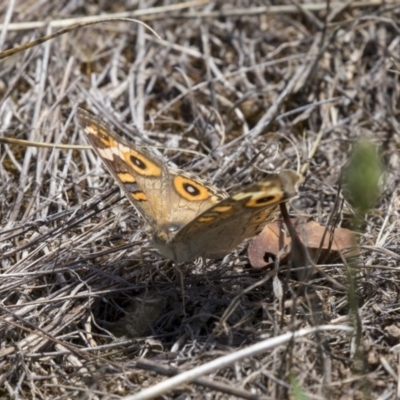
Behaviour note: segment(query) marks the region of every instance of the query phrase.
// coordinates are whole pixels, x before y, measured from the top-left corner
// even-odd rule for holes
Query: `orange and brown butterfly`
[[[230,196],[223,190],[179,169],[169,167],[164,160],[147,149],[128,142],[115,133],[112,129],[99,118],[79,108],[76,117],[84,130],[91,145],[131,202],[143,216],[150,226],[152,235],[152,243],[163,256],[177,262],[190,261],[198,257],[209,258],[221,258],[230,252],[244,240],[257,234],[263,226],[274,219],[280,202],[284,202],[297,195],[298,186],[302,180],[302,176],[294,171],[288,170],[267,176],[265,180],[254,184]]]

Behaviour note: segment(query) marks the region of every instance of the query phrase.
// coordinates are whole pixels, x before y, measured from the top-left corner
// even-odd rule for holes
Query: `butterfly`
[[[152,245],[157,248],[161,255],[178,263],[193,260],[199,257],[210,259],[218,259],[228,254],[247,238],[255,236],[269,222],[273,220],[278,210],[279,203],[284,202],[297,195],[298,187],[303,177],[295,171],[287,170],[267,176],[265,180],[255,183],[244,189],[231,195],[199,178],[180,169],[169,167],[163,159],[149,150],[126,141],[114,132],[104,121],[82,109],[77,109],[77,119],[93,148],[133,205],[149,224],[152,237]]]

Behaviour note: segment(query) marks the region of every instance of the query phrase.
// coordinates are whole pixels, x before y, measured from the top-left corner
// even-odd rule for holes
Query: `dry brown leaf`
[[[303,222],[293,219],[291,219],[298,235],[303,244],[307,249],[311,257],[317,254],[321,247],[319,260],[317,262],[326,257],[330,260],[337,258],[340,251],[347,256],[354,256],[359,254],[356,237],[354,232],[344,228],[335,228],[333,233],[329,232],[326,227],[314,221]],[[286,261],[291,249],[291,239],[283,225],[282,221],[275,221],[265,227],[261,233],[250,242],[248,249],[248,253],[250,264],[255,268],[262,268],[270,264],[266,260],[266,256],[270,255],[275,259],[279,252],[281,261]]]

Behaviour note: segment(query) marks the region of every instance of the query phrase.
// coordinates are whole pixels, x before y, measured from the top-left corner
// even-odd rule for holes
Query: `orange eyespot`
[[[138,168],[142,170],[146,170],[147,168],[146,164],[139,158],[133,155],[130,156],[130,161]]]
[[[122,152],[123,157],[127,164],[129,164],[132,169],[140,175],[149,176],[149,177],[153,176],[153,177],[161,175],[161,168],[147,158],[143,155],[133,150],[123,151]]]
[[[207,187],[206,187],[201,184],[183,176],[178,175],[174,179],[174,186],[176,191],[184,198],[191,201],[200,201],[205,200],[210,197],[211,194]]]
[[[282,199],[282,194],[278,194],[280,195],[271,195],[256,197],[258,196],[252,196],[249,201],[245,202],[245,206],[250,208],[261,207],[269,205],[276,204]]]

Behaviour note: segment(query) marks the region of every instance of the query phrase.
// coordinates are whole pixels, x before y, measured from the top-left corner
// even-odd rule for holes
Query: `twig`
[[[171,391],[181,384],[190,382],[204,375],[229,366],[246,358],[256,356],[276,347],[305,336],[311,335],[319,332],[336,330],[339,331],[351,332],[353,328],[347,326],[339,325],[335,326],[331,325],[323,325],[317,327],[301,329],[297,331],[284,334],[255,344],[246,348],[218,358],[212,361],[182,373],[161,383],[157,384],[134,395],[124,397],[122,400],[145,400],[160,396]]]

